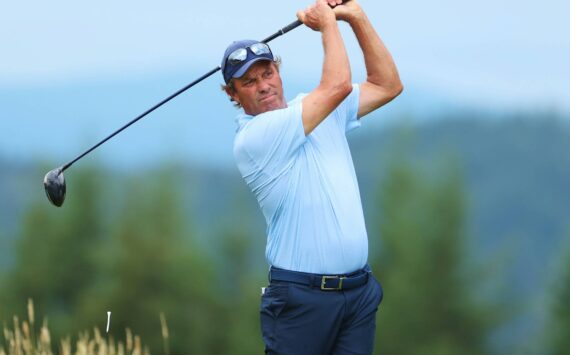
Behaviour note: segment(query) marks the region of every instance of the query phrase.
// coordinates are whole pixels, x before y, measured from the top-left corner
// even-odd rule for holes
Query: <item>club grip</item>
[[[284,34],[301,25],[302,23],[301,21],[297,20],[293,22],[286,26],[281,29],[282,33],[283,34]]]
[[[288,25],[280,29],[280,30],[273,34],[261,40],[261,42],[266,43],[267,43],[280,36],[302,25],[302,23],[300,20],[296,20]],[[344,0],[341,5],[346,3],[351,0]],[[333,8],[337,6],[339,5],[334,6],[330,6]]]

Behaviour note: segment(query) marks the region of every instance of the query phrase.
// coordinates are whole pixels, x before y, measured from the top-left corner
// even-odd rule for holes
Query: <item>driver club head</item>
[[[56,169],[49,171],[45,176],[43,181],[46,194],[50,202],[54,205],[58,207],[62,206],[65,199],[66,189],[66,185],[62,169],[61,167]]]

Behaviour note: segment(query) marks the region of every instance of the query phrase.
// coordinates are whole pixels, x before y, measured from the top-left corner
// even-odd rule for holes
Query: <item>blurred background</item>
[[[265,227],[263,216],[234,164],[232,150],[236,111],[220,90],[221,74],[215,75],[119,135],[66,172],[67,200],[61,209],[49,205],[41,184],[45,172],[65,163],[149,107],[217,65],[227,44],[238,38],[262,39],[295,19],[295,12],[309,5],[309,1],[266,2],[102,1],[88,3],[72,1],[4,3],[0,15],[0,319],[10,327],[14,314],[25,319],[27,299],[33,299],[37,319],[48,318],[54,352],[63,336],[77,337],[79,331],[106,327],[108,310],[112,312],[109,334],[121,340],[128,326],[154,354],[164,353],[159,314],[164,313],[169,329],[170,352],[174,354],[252,354],[263,352],[258,315],[261,286],[266,286]],[[448,0],[425,2],[360,1],[397,63],[405,90],[395,101],[363,119],[363,126],[348,136],[360,185],[370,243],[370,262],[386,293],[377,318],[376,354],[564,354],[570,346],[570,92],[568,3],[560,0],[459,2]],[[283,58],[282,75],[287,99],[314,89],[320,77],[322,54],[319,34],[302,27],[270,43],[274,52]],[[365,79],[365,69],[357,43],[348,26],[341,24],[356,83]],[[0,348],[8,342],[0,334]]]

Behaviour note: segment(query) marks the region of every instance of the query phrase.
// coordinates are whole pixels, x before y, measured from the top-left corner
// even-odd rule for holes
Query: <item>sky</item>
[[[40,157],[50,160],[70,159],[150,106],[219,64],[224,49],[232,40],[243,38],[262,39],[295,20],[296,11],[310,5],[309,1],[155,1],[102,1],[95,2],[61,1],[41,1],[3,2],[0,8],[0,157]],[[570,79],[570,26],[565,24],[570,4],[561,0],[530,1],[520,0],[462,2],[447,0],[390,2],[362,0],[361,4],[395,59],[405,88],[404,94],[383,110],[388,113],[429,111],[438,106],[467,107],[505,111],[552,110],[570,113],[570,91],[566,86]],[[220,91],[221,75],[217,74],[149,117],[120,142],[115,143],[98,156],[102,160],[128,161],[191,155],[206,161],[230,162],[235,111]],[[306,28],[299,28],[271,43],[273,51],[283,58],[282,74],[287,97],[292,99],[298,91],[310,91],[319,81],[322,56],[319,34]],[[342,23],[341,27],[348,51],[355,82],[365,79],[365,69],[357,43],[348,26]]]

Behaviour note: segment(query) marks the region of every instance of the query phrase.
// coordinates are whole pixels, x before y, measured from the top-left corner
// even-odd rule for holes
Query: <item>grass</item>
[[[17,316],[13,317],[13,328],[4,325],[4,339],[7,344],[0,344],[0,355],[54,355],[47,319],[44,319],[38,333],[35,330],[35,319],[33,302],[28,299],[28,319],[20,322]],[[149,355],[150,353],[147,347],[143,347],[140,337],[132,334],[131,330],[127,328],[124,342],[120,341],[115,342],[112,336],[104,337],[96,326],[92,332],[86,331],[79,333],[77,340],[73,346],[69,335],[58,342],[59,355]],[[168,330],[165,318],[162,313],[160,317],[165,355],[169,355]]]

